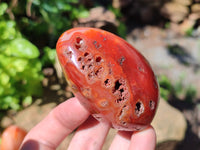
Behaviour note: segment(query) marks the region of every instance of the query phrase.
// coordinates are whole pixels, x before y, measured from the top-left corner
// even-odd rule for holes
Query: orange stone
[[[92,28],[73,28],[63,33],[58,40],[56,48],[58,57],[64,73],[69,84],[72,88],[74,94],[79,100],[82,105],[87,108],[96,119],[109,122],[115,129],[130,131],[143,129],[149,125],[154,117],[159,99],[159,90],[157,81],[151,67],[146,59],[133,47],[121,38],[113,34],[103,30]]]

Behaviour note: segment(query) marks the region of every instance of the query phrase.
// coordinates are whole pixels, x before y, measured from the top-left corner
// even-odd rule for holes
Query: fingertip
[[[31,142],[33,141],[29,142],[27,141],[34,140],[34,143],[38,142],[39,147],[45,147],[42,149],[47,149],[47,147],[51,149],[55,149],[66,136],[68,135],[76,128],[86,120],[90,114],[79,102],[77,98],[70,98],[53,109],[45,118],[29,131],[22,144],[24,145],[26,142],[25,148],[29,146],[31,147],[36,145]]]
[[[137,132],[135,132],[132,134],[130,148],[129,146],[129,150],[154,150],[156,145],[156,134],[154,128],[151,126],[150,126],[145,129],[141,131]]]

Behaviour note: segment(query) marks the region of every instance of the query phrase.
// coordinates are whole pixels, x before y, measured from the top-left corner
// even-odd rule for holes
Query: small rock
[[[49,82],[49,79],[48,78],[44,78],[42,81],[42,85],[45,87],[47,87]]]
[[[117,9],[121,8],[120,7],[120,0],[113,0],[112,2],[112,6]]]
[[[103,7],[97,7],[90,9],[90,12],[88,17],[86,18],[82,18],[78,19],[78,22],[74,22],[73,26],[76,27],[90,27],[101,28],[107,30],[109,30],[111,32],[116,33],[117,31],[118,22],[116,20],[115,14],[112,12],[108,10]]]
[[[44,68],[43,70],[43,74],[46,76],[52,76],[54,72],[53,68]]]
[[[66,98],[70,98],[74,95],[70,92],[67,92],[66,90],[65,94]]]
[[[187,33],[188,30],[192,29],[195,23],[195,20],[189,19],[185,19],[179,26],[179,30],[182,35],[183,33],[183,35]]]
[[[192,0],[174,0],[174,2],[181,4],[185,6],[188,6],[192,4]]]
[[[187,17],[191,20],[198,21],[196,20],[200,19],[200,12],[198,13],[192,13]]]
[[[57,95],[61,96],[61,95],[65,94],[65,91],[61,89],[57,91]]]
[[[173,140],[177,141],[181,141],[184,139],[187,126],[186,120],[181,112],[175,108],[169,105],[165,100],[161,99],[160,100],[160,101],[158,109],[155,117],[152,123],[152,125],[155,129],[157,136],[157,142],[160,143],[166,141]]]
[[[66,86],[65,90],[71,92],[72,92],[72,88],[70,86]]]
[[[50,88],[52,90],[56,90],[56,91],[60,89],[61,89],[61,88],[60,84],[53,84],[55,85],[51,85]]]
[[[188,7],[185,6],[178,3],[172,2],[168,2],[170,3],[167,3],[162,7],[161,12],[164,16],[172,21],[177,23],[183,20],[184,20],[184,18],[188,15],[189,11]]]
[[[15,122],[9,117],[3,117],[0,123],[1,127],[5,128],[13,124]]]
[[[200,4],[195,4],[191,6],[191,11],[194,13],[200,13]]]

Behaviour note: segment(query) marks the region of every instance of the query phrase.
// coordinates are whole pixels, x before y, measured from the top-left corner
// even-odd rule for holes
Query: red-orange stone
[[[158,83],[150,66],[146,59],[134,48],[124,40],[113,34],[103,30],[92,28],[75,28],[67,31],[62,34],[57,43],[57,53],[59,60],[67,79],[73,90],[74,95],[79,99],[80,103],[88,109],[95,118],[108,121],[115,129],[130,131],[143,129],[150,124],[155,114],[159,97]]]
[[[15,125],[10,125],[12,126],[7,127],[3,132],[1,139],[0,148],[0,150],[19,150],[21,144],[23,140],[27,133],[24,129],[22,129],[19,127]]]

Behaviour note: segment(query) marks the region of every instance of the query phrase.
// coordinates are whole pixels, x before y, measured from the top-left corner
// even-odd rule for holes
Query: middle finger
[[[76,150],[82,148],[80,149],[87,150],[101,150],[106,137],[110,128],[110,124],[109,124],[105,122],[100,122],[95,119],[91,116],[90,116],[85,123],[80,126],[76,132],[73,138],[72,139],[70,144],[68,150]]]

